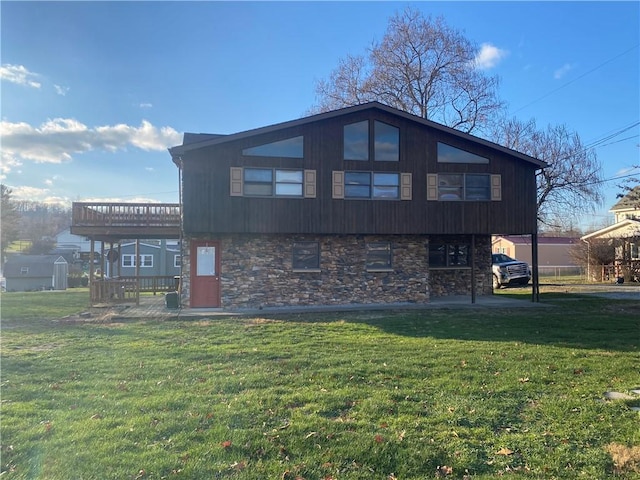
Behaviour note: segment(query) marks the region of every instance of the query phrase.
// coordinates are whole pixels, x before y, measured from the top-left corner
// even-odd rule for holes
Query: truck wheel
[[[496,290],[500,289],[501,288],[501,284],[497,276],[494,273],[493,278],[493,289]]]

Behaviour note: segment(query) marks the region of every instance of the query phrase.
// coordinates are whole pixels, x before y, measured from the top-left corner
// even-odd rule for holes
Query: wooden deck
[[[73,202],[72,209],[72,220],[71,233],[88,237],[95,240],[114,241],[125,238],[130,239],[138,238],[142,239],[165,238],[180,238],[181,213],[179,204],[155,203],[113,203]]]

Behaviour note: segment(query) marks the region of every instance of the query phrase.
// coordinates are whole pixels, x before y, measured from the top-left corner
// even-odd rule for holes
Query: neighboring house
[[[540,275],[559,274],[568,274],[580,272],[580,267],[575,262],[571,254],[571,250],[576,243],[580,242],[580,238],[564,237],[538,236],[538,267]],[[494,236],[492,240],[492,252],[505,254],[513,258],[532,264],[532,240],[530,236]]]
[[[612,207],[610,211],[614,214],[615,223],[609,226],[581,237],[582,240],[588,243],[603,241],[609,242],[615,249],[614,275],[619,278],[624,278],[628,281],[631,280],[640,281],[640,185],[630,192]]]
[[[91,252],[91,241],[86,237],[70,233],[70,227],[55,235],[55,253],[62,255],[69,261],[69,254],[75,260],[88,260]],[[100,253],[102,247],[100,242],[94,242],[94,252]]]
[[[6,288],[7,292],[20,291],[49,290],[67,290],[68,262],[62,256],[56,255],[14,255],[9,258],[4,266],[3,273],[6,279]]]
[[[637,186],[626,195],[619,200],[610,210],[614,215],[615,222],[618,223],[628,219],[636,220],[640,221],[640,186]]]
[[[168,244],[163,240],[155,243],[140,242],[138,256],[140,261],[139,276],[175,276],[180,275],[180,252],[177,244]],[[113,270],[107,273],[111,276],[131,277],[136,275],[136,242],[120,244],[119,255],[118,254],[119,265],[110,264],[109,268]]]
[[[183,271],[181,289],[182,304],[192,307],[254,308],[264,306],[428,303],[431,296],[462,294],[492,294],[491,235],[496,232],[537,235],[536,172],[547,165],[542,161],[413,115],[373,102],[226,136],[185,134],[183,145],[169,149],[181,177]]]

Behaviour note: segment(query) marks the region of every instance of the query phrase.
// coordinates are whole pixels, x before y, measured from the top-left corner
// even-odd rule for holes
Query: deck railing
[[[74,202],[72,208],[72,222],[73,226],[92,227],[169,227],[180,228],[180,204],[156,203],[105,203],[83,202]]]
[[[179,279],[174,276],[140,276],[138,277],[96,278],[91,283],[91,300],[92,304],[101,303],[115,303],[138,302],[139,297],[139,293],[144,292],[156,293],[177,291],[179,287],[178,283]]]

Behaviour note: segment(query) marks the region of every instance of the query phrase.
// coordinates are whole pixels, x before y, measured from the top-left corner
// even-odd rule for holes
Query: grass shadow
[[[548,308],[492,308],[484,307],[446,308],[415,310],[377,310],[344,313],[306,314],[271,316],[265,317],[285,321],[308,322],[336,322],[363,323],[395,335],[411,337],[426,337],[472,341],[513,342],[585,349],[599,349],[613,351],[638,351],[640,342],[640,301],[630,300],[612,300],[586,295],[551,293],[541,295],[541,301],[552,306]],[[517,293],[514,297],[526,301]]]

